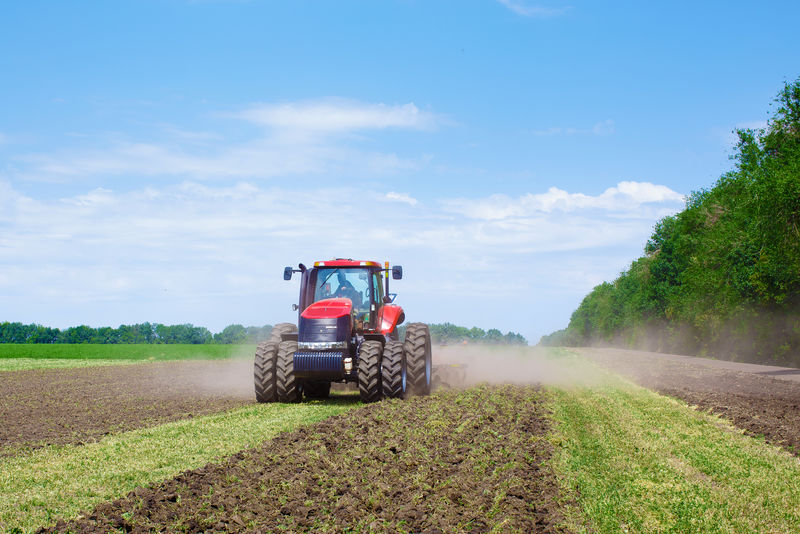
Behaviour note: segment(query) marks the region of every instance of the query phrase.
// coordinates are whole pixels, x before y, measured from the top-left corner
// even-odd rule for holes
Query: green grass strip
[[[721,418],[691,409],[684,403],[636,386],[607,373],[606,384],[594,387],[554,388],[550,390],[555,428],[554,442],[557,448],[554,465],[566,494],[578,504],[568,508],[568,525],[573,531],[610,532],[800,532],[800,460],[785,451],[743,434]]]
[[[256,348],[256,345],[222,345],[204,344],[200,345],[184,344],[0,344],[0,360],[16,358],[39,359],[116,360],[134,360],[155,361],[197,359],[224,359],[240,357],[252,358]]]
[[[7,359],[0,359],[0,372],[5,371],[13,371],[35,369],[54,369],[101,366],[118,365],[126,365],[146,362],[149,360],[117,359],[113,360],[107,359],[63,359],[41,358],[9,358]]]
[[[81,446],[55,446],[37,450],[27,455],[0,459],[0,531],[31,531],[54,522],[59,518],[71,518],[94,507],[98,503],[120,497],[139,486],[151,484],[174,476],[187,469],[194,469],[260,443],[282,432],[344,412],[357,404],[353,397],[338,397],[324,403],[310,402],[299,404],[259,404],[221,413],[106,437],[99,442]]]

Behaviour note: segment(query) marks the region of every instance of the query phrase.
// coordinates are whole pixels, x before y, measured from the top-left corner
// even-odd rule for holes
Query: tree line
[[[509,331],[505,335],[499,329],[490,329],[487,331],[477,327],[468,328],[448,323],[430,324],[429,327],[432,342],[440,344],[476,343],[510,345],[527,345],[528,343],[525,337],[520,334]]]
[[[0,324],[0,343],[66,343],[77,344],[81,343],[104,344],[215,344],[258,343],[267,339],[272,329],[271,325],[245,327],[238,324],[228,326],[219,333],[212,334],[207,328],[190,324],[168,325],[147,322],[133,325],[121,325],[117,328],[107,327],[96,328],[83,325],[60,330],[36,324],[28,324],[4,322]]]
[[[168,325],[147,322],[133,325],[121,325],[117,328],[107,327],[95,328],[83,325],[60,330],[36,324],[30,324],[3,322],[0,326],[0,343],[30,343],[155,344],[254,344],[267,340],[272,330],[272,325],[246,327],[239,324],[228,325],[221,332],[213,334],[206,328],[190,324]],[[495,328],[485,331],[476,327],[470,329],[447,323],[429,325],[433,343],[478,343],[526,345],[527,341],[522,335],[511,332],[504,334]]]
[[[636,260],[616,280],[597,285],[574,312],[566,329],[541,338],[542,345],[573,345],[604,344],[717,357],[727,359],[800,366],[800,79],[785,84],[775,100],[776,107],[764,129],[737,129],[738,141],[733,158],[734,168],[720,177],[711,189],[696,190],[687,198],[684,211],[658,221],[641,257]]]

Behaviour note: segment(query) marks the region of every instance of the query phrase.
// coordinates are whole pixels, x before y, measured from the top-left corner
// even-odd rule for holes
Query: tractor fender
[[[403,323],[405,319],[403,308],[396,305],[386,304],[381,309],[379,317],[379,329],[382,334],[387,335],[394,331],[397,325],[399,325]]]

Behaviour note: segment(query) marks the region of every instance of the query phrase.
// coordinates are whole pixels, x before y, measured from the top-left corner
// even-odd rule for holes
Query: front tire
[[[386,342],[383,353],[382,370],[382,385],[384,398],[402,398],[405,396],[407,384],[407,369],[405,356],[402,344],[398,341],[390,340]]]
[[[303,396],[294,374],[293,364],[294,354],[297,350],[297,342],[293,341],[283,341],[278,345],[277,358],[277,397],[279,402],[299,402]]]
[[[276,369],[278,344],[273,342],[268,341],[258,345],[255,356],[254,367],[254,380],[256,400],[261,403],[277,401]]]
[[[432,360],[431,342],[428,326],[423,323],[412,323],[407,326],[405,340],[403,346],[407,363],[407,372],[408,388],[410,392],[416,395],[429,395],[431,390]]]
[[[359,348],[358,355],[358,381],[360,398],[362,402],[369,403],[379,401],[382,396],[381,363],[383,347],[379,341],[369,340],[362,342]]]

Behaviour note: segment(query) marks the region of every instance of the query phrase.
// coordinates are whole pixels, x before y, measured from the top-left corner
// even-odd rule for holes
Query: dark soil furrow
[[[776,379],[766,375],[713,367],[700,361],[694,363],[689,359],[678,360],[652,353],[606,349],[583,349],[582,353],[597,363],[626,376],[642,386],[683,400],[689,404],[721,416],[753,436],[763,436],[766,441],[782,447],[800,457],[800,382]]]
[[[21,450],[56,444],[80,443],[94,441],[110,433],[121,432],[226,410],[254,402],[252,386],[252,362],[226,361],[189,361],[63,369],[31,370],[0,373],[0,456],[13,454]]]
[[[548,429],[542,390],[532,386],[483,387],[460,392],[451,391],[400,401],[384,401],[275,438],[260,447],[241,452],[225,462],[190,471],[154,487],[137,489],[121,500],[102,504],[79,521],[63,522],[42,532],[90,532],[120,529],[125,531],[246,532],[302,531],[363,532],[487,532],[558,532],[558,483],[545,463],[553,449],[545,437]]]

